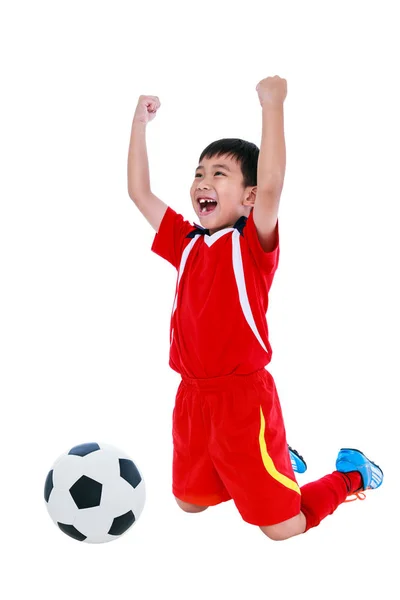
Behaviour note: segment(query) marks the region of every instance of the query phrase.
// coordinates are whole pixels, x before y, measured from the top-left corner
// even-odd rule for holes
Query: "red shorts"
[[[185,502],[202,506],[209,506],[233,499],[243,519],[250,524],[265,526],[276,524],[298,515],[300,511],[301,495],[291,464],[279,399],[272,375],[265,368],[248,375],[235,375],[206,379],[193,379],[183,378],[178,388],[173,415],[173,493],[175,497]]]

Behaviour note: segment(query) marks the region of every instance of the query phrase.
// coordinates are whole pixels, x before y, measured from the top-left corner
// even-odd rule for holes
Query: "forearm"
[[[283,103],[281,105],[273,106],[266,104],[262,106],[262,133],[257,173],[257,189],[264,190],[272,189],[281,191],[283,185],[286,167],[286,152],[284,132],[284,112]]]
[[[130,143],[128,157],[128,194],[134,200],[137,195],[150,192],[150,179],[146,140],[146,130],[147,124],[137,121],[133,121],[132,125]]]

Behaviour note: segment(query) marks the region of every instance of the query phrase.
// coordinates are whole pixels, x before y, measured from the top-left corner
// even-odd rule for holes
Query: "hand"
[[[286,98],[287,92],[287,84],[286,80],[281,78],[278,75],[273,77],[268,77],[259,82],[256,88],[261,106],[267,105],[268,106],[281,106]]]
[[[154,119],[156,115],[158,109],[160,108],[161,104],[157,96],[151,96],[141,95],[139,98],[138,104],[135,112],[133,122],[141,122],[146,124]]]

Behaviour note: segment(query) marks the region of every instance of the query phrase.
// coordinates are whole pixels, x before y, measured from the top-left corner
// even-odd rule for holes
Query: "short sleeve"
[[[251,253],[259,269],[265,273],[273,276],[278,266],[280,253],[279,238],[279,221],[277,221],[276,228],[276,243],[274,249],[269,252],[264,251],[259,240],[253,217],[253,211],[251,211],[243,231],[246,240]]]
[[[184,246],[185,238],[190,231],[194,228],[182,215],[177,213],[170,207],[168,207],[160,224],[158,232],[155,235],[151,248],[152,251],[166,260],[178,270]]]

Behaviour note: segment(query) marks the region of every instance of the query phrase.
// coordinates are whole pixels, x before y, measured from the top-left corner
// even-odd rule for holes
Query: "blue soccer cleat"
[[[347,448],[343,448],[339,451],[336,463],[336,470],[343,473],[358,471],[361,475],[363,486],[361,490],[374,489],[379,488],[383,481],[383,473],[380,467],[370,460],[360,451],[356,449]],[[360,490],[359,490],[353,494],[357,495]],[[357,496],[361,499],[365,499],[363,497]]]
[[[293,471],[301,474],[305,472],[307,470],[307,466],[306,463],[301,455],[295,450],[288,446]]]

